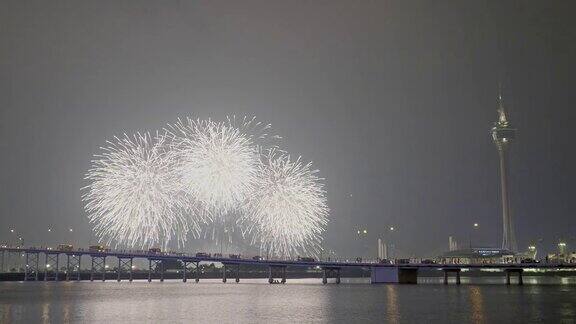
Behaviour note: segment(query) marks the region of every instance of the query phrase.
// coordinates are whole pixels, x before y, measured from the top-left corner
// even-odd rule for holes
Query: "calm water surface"
[[[564,284],[534,285],[539,279],[527,279],[527,284],[523,286],[491,284],[502,280],[491,279],[465,284],[460,286],[435,284],[439,279],[433,278],[416,285],[371,285],[352,280],[339,285],[332,284],[322,285],[318,279],[291,280],[285,285],[268,285],[265,280],[244,280],[239,284],[231,283],[223,284],[216,280],[206,280],[200,283],[174,281],[158,282],[104,282],[47,282],[29,283],[8,282],[0,283],[0,323],[193,323],[251,323],[262,322],[285,323],[333,322],[346,323],[360,322],[421,323],[576,323],[576,286],[573,279],[564,280]]]

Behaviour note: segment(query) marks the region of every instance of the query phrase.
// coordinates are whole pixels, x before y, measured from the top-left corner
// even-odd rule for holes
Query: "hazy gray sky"
[[[531,240],[543,239],[543,246],[551,248],[560,237],[568,238],[574,248],[576,202],[574,194],[576,156],[574,152],[576,27],[571,1],[235,1],[53,1],[0,0],[0,240],[10,239],[9,228],[14,228],[30,244],[69,242],[82,245],[95,242],[79,196],[92,155],[114,135],[156,129],[183,116],[220,119],[228,115],[249,115],[272,124],[289,151],[315,163],[326,183],[331,212],[325,244],[345,255],[359,254],[363,244],[357,240],[356,229],[368,228],[370,248],[376,253],[376,239],[392,224],[397,230],[393,239],[404,253],[435,254],[447,249],[449,234],[467,242],[474,222],[481,226],[472,236],[473,242],[496,246],[502,242],[496,150],[488,132],[496,118],[496,95],[499,79],[504,83],[504,100],[513,124],[520,130],[511,151],[511,192],[519,246],[525,248]]]

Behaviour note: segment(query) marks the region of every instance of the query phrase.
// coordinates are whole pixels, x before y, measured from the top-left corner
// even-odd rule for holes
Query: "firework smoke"
[[[316,176],[317,170],[311,170],[311,163],[303,164],[299,159],[291,161],[290,156],[272,150],[264,159],[259,171],[259,184],[246,208],[246,213],[242,219],[243,223],[248,224],[249,231],[253,234],[253,241],[260,244],[261,249],[272,255],[282,257],[288,257],[296,255],[318,254],[320,247],[321,235],[327,222],[328,209],[321,179]]]
[[[174,236],[179,245],[184,243],[189,232],[199,233],[202,213],[197,211],[187,198],[179,190],[180,177],[175,167],[175,162],[165,151],[165,136],[152,137],[147,133],[142,134],[138,133],[132,137],[115,138],[115,142],[108,142],[109,147],[102,148],[103,153],[97,156],[85,178],[91,183],[84,188],[87,192],[82,196],[86,204],[85,209],[98,237],[109,244],[114,241],[119,245],[148,247],[159,244],[166,247]]]

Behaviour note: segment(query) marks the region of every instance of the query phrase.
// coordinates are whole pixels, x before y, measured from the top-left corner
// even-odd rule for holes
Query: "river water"
[[[418,285],[401,285],[393,284],[371,285],[366,283],[365,279],[343,279],[343,283],[322,285],[318,279],[291,280],[285,285],[268,285],[265,279],[244,280],[240,283],[222,283],[217,280],[204,280],[197,284],[193,282],[170,281],[149,283],[145,281],[125,282],[0,282],[0,323],[256,323],[261,322],[284,323],[307,323],[312,322],[345,323],[362,322],[385,323],[576,323],[576,286],[573,279],[565,280],[546,280],[542,278],[526,278],[525,286],[503,285],[501,279],[490,279],[470,283],[463,277],[463,285],[442,285],[439,278],[423,278]]]

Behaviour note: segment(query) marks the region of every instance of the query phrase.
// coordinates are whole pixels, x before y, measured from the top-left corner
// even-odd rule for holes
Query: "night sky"
[[[325,245],[343,255],[359,255],[366,244],[375,256],[377,237],[394,241],[403,255],[433,256],[448,249],[448,235],[453,235],[464,245],[500,246],[502,236],[497,152],[488,132],[496,118],[498,84],[502,82],[504,103],[519,134],[511,149],[511,198],[519,247],[523,250],[532,242],[538,242],[539,250],[552,250],[560,238],[567,240],[570,251],[576,247],[576,223],[574,125],[576,121],[576,22],[571,1],[224,1],[53,1],[0,0],[0,241],[15,241],[11,227],[31,245],[71,242],[81,246],[97,242],[82,206],[80,189],[93,154],[115,135],[158,129],[180,117],[223,119],[226,115],[251,116],[272,124],[287,151],[314,162],[326,184],[330,216]],[[369,235],[360,243],[355,231],[367,227]],[[396,228],[393,238],[388,237],[389,225]]]

